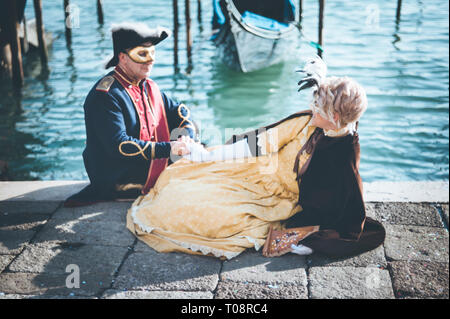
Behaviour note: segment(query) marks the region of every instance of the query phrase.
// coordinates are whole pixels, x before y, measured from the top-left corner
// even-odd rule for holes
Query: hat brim
[[[108,69],[112,67],[117,65],[119,61],[118,56],[114,56],[114,57],[110,59],[108,63],[105,65],[105,69]]]
[[[156,34],[148,35],[150,36],[145,37],[145,42],[150,42],[155,46],[170,36],[170,32],[168,29],[162,28],[160,28],[156,30]]]

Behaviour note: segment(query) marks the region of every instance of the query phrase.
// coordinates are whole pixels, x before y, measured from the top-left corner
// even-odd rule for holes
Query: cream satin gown
[[[265,149],[265,156],[253,157],[239,160],[196,163],[183,159],[166,168],[149,193],[136,199],[127,215],[127,228],[141,240],[159,252],[182,252],[208,255],[231,259],[247,249],[253,247],[257,250],[264,244],[270,226],[281,228],[280,221],[287,219],[302,209],[297,204],[299,192],[296,176],[293,170],[295,159],[299,151],[314,131],[315,127],[309,125],[311,116],[300,116],[286,121],[259,135],[259,145]],[[300,166],[306,162],[308,155],[304,153],[300,160]]]

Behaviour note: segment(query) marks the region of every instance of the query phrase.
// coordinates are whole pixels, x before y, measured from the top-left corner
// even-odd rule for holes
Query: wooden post
[[[324,14],[325,0],[319,0],[319,29],[318,36],[319,40],[318,42],[321,47],[322,47],[323,43],[323,30]],[[322,50],[318,49],[318,54],[321,58],[322,56]]]
[[[23,85],[24,76],[23,72],[22,57],[20,41],[18,33],[19,24],[18,19],[16,3],[16,0],[7,1],[8,7],[8,19],[7,28],[6,32],[10,46],[11,56],[11,60],[12,78],[13,84],[16,89],[20,89]]]
[[[65,30],[65,34],[67,46],[70,47],[71,45],[71,39],[72,35],[71,30],[71,25],[68,25],[69,21],[68,20],[70,16],[70,15],[67,9],[70,5],[70,4],[69,0],[64,0],[64,5],[63,3],[64,8],[64,12],[65,20],[64,18]]]
[[[191,28],[190,8],[190,0],[185,0],[185,12],[186,32],[186,36],[187,52],[188,60],[190,60],[192,52],[192,47]]]
[[[299,22],[303,21],[302,20],[303,6],[303,0],[299,0]]]
[[[5,41],[2,45],[1,60],[2,60],[4,64],[3,68],[10,78],[12,78],[12,64],[11,47],[9,43],[9,34],[7,34]],[[6,34],[6,29],[5,32]]]
[[[397,25],[400,21],[401,13],[402,0],[398,0],[397,3],[396,19],[396,20]]]
[[[174,64],[176,71],[178,68],[178,32],[179,28],[178,9],[178,0],[172,0],[173,8],[173,18],[174,38]]]
[[[25,15],[24,13],[23,20],[24,35],[23,40],[23,50],[22,50],[25,55],[29,50],[28,35],[27,24],[27,20]]]
[[[104,24],[104,18],[102,4],[102,0],[97,0],[97,7],[98,19],[98,23],[102,25]]]
[[[42,66],[46,67],[48,62],[48,56],[44,35],[44,29],[42,15],[42,1],[40,0],[34,0],[34,8],[36,20],[36,28],[38,40],[39,49],[41,61]]]
[[[201,23],[202,21],[202,13],[201,0],[197,0],[197,8],[198,22]]]

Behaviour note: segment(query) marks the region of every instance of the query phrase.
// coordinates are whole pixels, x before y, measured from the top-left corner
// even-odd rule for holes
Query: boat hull
[[[234,70],[242,72],[251,72],[277,64],[285,60],[296,47],[300,36],[298,29],[292,25],[282,33],[270,32],[244,25],[232,17],[227,23],[220,28],[218,33],[214,40],[217,47],[219,57],[225,65]]]

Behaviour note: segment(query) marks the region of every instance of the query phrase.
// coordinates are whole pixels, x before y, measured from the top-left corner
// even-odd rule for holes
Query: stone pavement
[[[284,298],[288,299],[329,298],[449,298],[448,182],[426,183],[382,183],[364,184],[368,215],[383,222],[388,232],[384,246],[354,258],[332,259],[315,254],[307,257],[288,255],[276,258],[266,258],[254,250],[248,250],[233,260],[224,261],[211,257],[174,253],[158,253],[139,241],[125,227],[125,216],[132,202],[117,202],[101,203],[85,208],[63,208],[62,203],[68,196],[84,186],[84,182],[54,181],[50,182],[0,182],[0,299],[33,298],[179,298],[186,299],[237,298]],[[75,283],[76,269],[79,269],[79,288],[67,288],[66,283]]]

